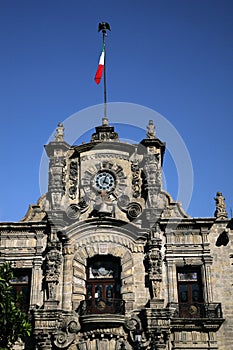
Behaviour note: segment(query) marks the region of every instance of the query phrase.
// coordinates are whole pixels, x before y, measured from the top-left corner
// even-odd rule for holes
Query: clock
[[[113,175],[109,172],[105,171],[102,171],[97,174],[94,179],[94,183],[96,187],[99,191],[105,190],[108,192],[112,190],[115,186],[115,179]]]

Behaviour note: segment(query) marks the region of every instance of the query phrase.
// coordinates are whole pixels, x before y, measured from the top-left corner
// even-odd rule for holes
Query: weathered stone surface
[[[156,138],[153,122],[149,122],[146,138],[137,146],[121,142],[113,127],[109,126],[106,119],[101,126],[97,127],[90,143],[71,147],[64,141],[64,126],[59,123],[54,140],[45,147],[50,161],[48,193],[41,197],[36,205],[31,205],[27,214],[19,223],[0,223],[0,263],[11,260],[16,271],[31,270],[30,307],[34,323],[35,349],[118,350],[125,344],[127,350],[136,348],[135,334],[140,337],[143,349],[195,350],[232,350],[233,338],[233,247],[232,220],[228,220],[223,196],[219,191],[216,197],[216,210],[214,218],[190,218],[162,187],[162,168],[165,144]],[[200,303],[188,304],[183,315],[179,289],[178,274],[184,268],[200,270],[202,298]],[[114,298],[98,298],[88,294],[88,287],[101,285],[104,291],[115,281],[108,266],[115,258],[119,263],[119,280],[115,286],[119,299],[116,309],[111,308]],[[109,259],[108,264],[92,279],[87,276],[96,271],[91,265],[93,259],[105,261]]]

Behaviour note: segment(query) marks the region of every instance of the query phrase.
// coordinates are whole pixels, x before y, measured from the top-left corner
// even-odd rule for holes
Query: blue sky
[[[188,211],[189,215],[197,217],[213,216],[215,207],[214,198],[217,191],[222,191],[226,199],[228,213],[233,205],[233,190],[232,135],[233,117],[233,2],[225,0],[131,0],[106,1],[50,0],[0,0],[0,62],[1,172],[0,221],[18,221],[24,216],[30,203],[36,203],[40,195],[39,180],[39,168],[44,145],[56,127],[57,123],[66,119],[78,111],[103,102],[103,85],[97,86],[93,80],[101,49],[101,34],[97,33],[98,22],[108,21],[112,29],[107,38],[107,81],[109,102],[127,102],[141,105],[155,110],[167,119],[182,137],[192,160],[194,175],[194,185],[192,198]],[[177,181],[174,174],[174,166],[168,152],[165,157],[164,170],[168,189],[175,198]],[[132,120],[125,115],[126,123]],[[145,119],[145,127],[149,120]],[[134,134],[134,139],[140,136]]]

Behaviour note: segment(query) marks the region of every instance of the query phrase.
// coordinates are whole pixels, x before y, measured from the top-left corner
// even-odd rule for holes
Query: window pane
[[[88,270],[89,278],[98,279],[102,278],[103,279],[115,279],[119,278],[120,273],[119,270],[119,264],[116,260],[109,257],[95,257],[95,259],[90,259],[89,264],[88,262],[89,267]]]
[[[200,301],[200,289],[198,285],[199,284],[196,284],[192,285],[192,301],[195,302],[195,301],[198,302]]]
[[[87,285],[87,298],[90,299],[92,298],[92,285]]]
[[[26,283],[26,285],[29,281],[29,276],[27,275],[21,275],[23,276],[12,277],[14,278],[9,281],[12,283],[12,284],[14,283],[18,283],[16,284],[21,283]]]
[[[10,281],[13,287],[13,294],[18,302],[22,310],[27,312],[29,307],[30,299],[30,289],[31,271],[28,269],[14,269],[14,276]]]
[[[179,288],[179,296],[180,302],[188,302],[188,286],[186,285],[180,285]]]
[[[102,296],[102,285],[95,285],[95,298],[101,298]]]
[[[97,262],[96,263],[92,263],[94,264],[89,268],[89,277],[92,278],[114,278],[114,274],[116,274],[116,267],[112,266],[106,262],[105,263]]]
[[[197,272],[193,272],[187,271],[185,272],[179,272],[178,275],[178,281],[197,281],[198,277],[198,276]]]
[[[113,285],[106,285],[106,298],[113,298]]]

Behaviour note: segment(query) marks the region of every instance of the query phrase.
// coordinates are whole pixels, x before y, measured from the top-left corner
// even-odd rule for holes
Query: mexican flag
[[[99,84],[101,80],[104,68],[105,59],[105,55],[104,46],[103,46],[99,61],[98,67],[96,72],[94,80],[95,80],[96,84]]]

